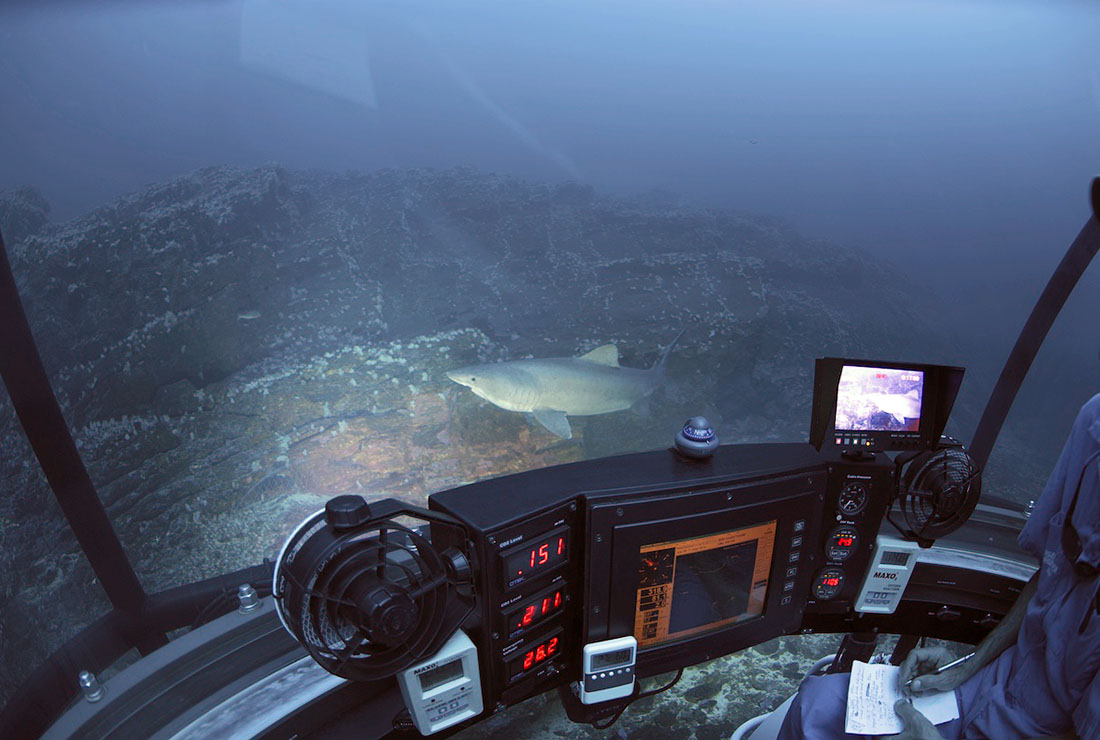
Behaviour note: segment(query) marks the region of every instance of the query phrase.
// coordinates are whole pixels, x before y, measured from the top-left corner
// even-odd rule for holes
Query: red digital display
[[[536,668],[560,652],[561,644],[561,634],[555,634],[537,643],[529,644],[521,648],[517,656],[508,662],[508,673],[509,679],[513,679],[521,674]]]
[[[507,613],[505,619],[510,636],[539,622],[544,618],[561,610],[565,601],[566,585],[560,582],[555,588],[540,593],[521,601]]]
[[[509,588],[549,571],[566,561],[568,554],[568,529],[562,528],[542,537],[531,540],[505,552],[502,556],[504,588]]]
[[[850,525],[843,525],[834,529],[830,534],[826,549],[826,555],[829,560],[842,561],[851,556],[857,546],[859,539],[858,531]]]
[[[824,579],[823,583],[827,586],[838,586],[840,582],[840,579],[836,577],[831,577]]]

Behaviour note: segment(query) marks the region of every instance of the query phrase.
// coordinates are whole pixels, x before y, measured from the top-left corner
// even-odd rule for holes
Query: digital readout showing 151
[[[568,530],[564,528],[528,542],[503,554],[504,586],[509,588],[550,570],[567,560],[568,551]]]

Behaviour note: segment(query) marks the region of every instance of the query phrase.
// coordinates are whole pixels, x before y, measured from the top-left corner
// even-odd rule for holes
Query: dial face
[[[833,567],[824,569],[818,573],[813,582],[812,591],[814,598],[818,600],[829,600],[836,597],[840,592],[843,586],[845,577],[842,569]]]
[[[675,548],[669,548],[646,553],[641,559],[639,567],[639,588],[656,586],[672,582],[673,569],[675,558]]]
[[[831,561],[842,562],[852,554],[857,546],[859,539],[859,533],[855,527],[848,525],[842,525],[832,530],[826,543],[826,559]]]
[[[849,516],[853,515],[862,511],[866,506],[868,495],[866,486],[861,483],[852,482],[844,486],[839,495],[838,506],[841,512]]]

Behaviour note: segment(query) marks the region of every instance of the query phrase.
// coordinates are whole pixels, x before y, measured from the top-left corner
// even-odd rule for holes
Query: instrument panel
[[[894,468],[893,463],[888,457],[856,461],[826,450],[824,454],[828,475],[827,492],[822,512],[822,536],[818,550],[823,560],[814,576],[807,609],[810,613],[837,614],[851,612],[864,573],[869,565],[876,536],[892,494]]]
[[[722,446],[710,460],[690,461],[668,450],[572,464],[485,481],[433,495],[429,507],[459,519],[472,534],[472,543],[450,542],[451,530],[432,531],[433,545],[471,545],[476,555],[478,614],[464,629],[478,645],[486,705],[510,705],[579,677],[582,648],[587,644],[628,636],[637,639],[636,673],[640,678],[713,658],[799,629],[806,613],[840,614],[849,611],[888,499],[892,470],[889,461],[848,461],[800,444]]]

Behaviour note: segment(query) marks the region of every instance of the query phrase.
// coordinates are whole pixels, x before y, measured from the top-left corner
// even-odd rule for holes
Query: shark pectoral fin
[[[614,367],[619,367],[619,356],[617,346],[613,344],[606,344],[595,349],[577,358],[578,359]]]
[[[902,414],[893,411],[892,415],[899,423],[904,424],[906,421],[906,417]]]
[[[546,409],[541,410],[535,410],[533,414],[536,420],[552,433],[564,439],[572,439],[571,427],[564,412]]]

